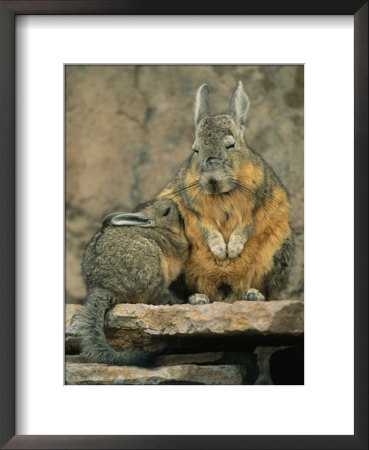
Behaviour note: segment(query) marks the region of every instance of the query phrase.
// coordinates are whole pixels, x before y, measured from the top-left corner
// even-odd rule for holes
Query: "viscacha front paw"
[[[228,257],[232,259],[235,258],[240,255],[244,247],[244,243],[240,241],[234,240],[236,241],[230,241],[228,245],[227,252]]]
[[[227,256],[227,250],[225,242],[219,241],[215,243],[213,242],[209,247],[211,251],[214,256],[221,260],[224,260]]]

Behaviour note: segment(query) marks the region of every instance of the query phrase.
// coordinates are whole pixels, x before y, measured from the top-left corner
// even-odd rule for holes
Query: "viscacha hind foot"
[[[261,292],[254,288],[253,288],[246,290],[243,296],[243,300],[246,301],[265,301],[265,297],[264,296]]]
[[[194,305],[198,305],[209,304],[210,302],[209,298],[206,295],[197,293],[192,295],[191,295],[188,300],[190,304]]]

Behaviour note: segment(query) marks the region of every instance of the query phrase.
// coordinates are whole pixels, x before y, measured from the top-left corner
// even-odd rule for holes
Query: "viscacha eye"
[[[168,216],[171,210],[171,207],[170,207],[168,208],[167,208],[163,215],[164,216]]]
[[[225,135],[224,142],[225,148],[228,149],[235,148],[235,139],[233,135],[227,135],[226,137]]]
[[[194,148],[192,149],[194,152],[195,153],[199,153],[199,150]]]

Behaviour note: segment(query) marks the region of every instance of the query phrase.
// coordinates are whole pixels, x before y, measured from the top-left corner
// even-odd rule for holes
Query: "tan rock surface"
[[[108,385],[112,384],[116,385],[149,384],[214,384],[219,385],[242,384],[244,376],[246,375],[246,370],[243,366],[223,365],[215,365],[201,366],[190,364],[177,365],[150,369],[145,369],[136,367],[118,366],[110,366],[98,364],[92,364],[68,362],[66,365],[65,378],[66,384],[101,384]]]
[[[193,141],[193,107],[196,90],[203,83],[208,83],[210,90],[210,101],[213,112],[220,112],[226,109],[237,81],[242,80],[247,90],[251,103],[245,135],[251,146],[260,153],[273,168],[289,191],[293,208],[292,225],[297,234],[297,252],[289,283],[279,297],[303,299],[303,188],[304,184],[303,155],[304,112],[303,103],[304,82],[302,66],[218,66],[67,66],[66,72],[66,286],[68,303],[81,302],[85,296],[80,267],[84,247],[106,214],[116,210],[131,210],[137,203],[152,198],[175,172],[182,161],[190,154]]]
[[[302,338],[304,331],[304,305],[302,301],[240,302],[230,304],[216,302],[211,304],[194,306],[187,304],[183,305],[161,306],[138,304],[120,304],[115,306],[107,313],[106,322],[106,335],[109,342],[114,348],[118,349],[128,346],[149,346],[153,351],[159,343],[165,342],[169,343],[172,338],[179,340],[194,339],[202,342],[208,339],[234,337],[241,337],[245,339],[281,339]],[[72,317],[83,307],[76,305],[66,305],[66,332],[67,348],[79,348],[76,341],[78,326],[78,322]]]
[[[247,302],[242,301],[231,304],[216,302],[211,304],[194,306],[188,305],[159,306],[139,304],[134,305],[128,304],[118,304],[107,315],[107,327],[112,328],[139,330],[148,335],[201,335],[205,334],[212,335],[229,335],[237,333],[250,334],[281,334],[300,335],[303,331],[303,323],[301,313],[304,305],[297,301]]]

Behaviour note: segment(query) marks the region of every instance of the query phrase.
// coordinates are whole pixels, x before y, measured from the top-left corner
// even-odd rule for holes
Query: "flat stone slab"
[[[120,304],[113,307],[107,314],[105,323],[107,340],[114,348],[118,349],[132,345],[144,347],[159,342],[166,342],[190,339],[192,343],[209,339],[213,340],[234,337],[251,339],[255,342],[259,339],[279,340],[298,339],[303,337],[304,329],[304,301],[285,300],[283,301],[257,302],[238,301],[232,304],[217,302],[206,305],[170,305]],[[78,323],[75,319],[75,315],[83,307],[78,305],[66,305],[66,353],[76,352],[78,348],[77,336],[78,330]],[[192,345],[195,352],[202,351]],[[213,351],[210,348],[204,351]]]
[[[245,367],[234,365],[208,365],[200,366],[193,364],[176,365],[150,369],[146,369],[130,366],[111,366],[99,364],[95,364],[71,362],[67,362],[65,372],[65,382],[69,385],[89,385],[93,384],[112,385],[136,385],[149,384],[153,385],[166,384],[193,384],[216,385],[234,385],[242,384],[246,371]]]

